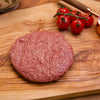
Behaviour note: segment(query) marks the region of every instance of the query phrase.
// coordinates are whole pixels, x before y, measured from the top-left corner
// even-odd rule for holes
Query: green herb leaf
[[[5,0],[5,2],[9,3],[9,0]]]
[[[16,3],[16,0],[13,0],[12,3],[12,4]]]

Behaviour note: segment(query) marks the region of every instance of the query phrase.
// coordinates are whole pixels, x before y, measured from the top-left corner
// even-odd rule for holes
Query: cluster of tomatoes
[[[84,15],[81,14],[81,12],[74,10],[70,12],[68,8],[64,7],[62,8],[60,8],[57,12],[56,16],[58,16],[57,23],[57,25],[59,28],[64,30],[68,28],[71,23],[71,29],[74,34],[79,34],[81,32],[83,32],[81,31],[85,28],[83,27],[89,27],[93,24],[94,20],[93,16],[89,13],[88,13]]]

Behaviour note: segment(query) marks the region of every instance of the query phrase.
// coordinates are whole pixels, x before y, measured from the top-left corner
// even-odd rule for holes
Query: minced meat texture
[[[65,74],[65,73],[71,66],[73,62],[73,51],[71,46],[68,42],[63,36],[62,34],[58,32],[40,31],[38,32],[34,32],[30,34],[25,35],[25,36],[18,38],[12,46],[10,52],[10,54],[11,62],[17,71],[23,76],[27,79],[34,82],[50,82],[58,80],[61,76]]]

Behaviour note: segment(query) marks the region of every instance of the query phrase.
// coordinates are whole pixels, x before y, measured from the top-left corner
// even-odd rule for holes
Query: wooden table
[[[46,3],[49,3],[49,2],[55,2],[55,1],[59,1],[59,0],[21,0],[20,6],[18,7],[18,9],[24,9],[33,6],[41,5]],[[100,94],[96,94],[96,95],[84,96],[84,97],[76,97],[76,98],[67,99],[67,100],[100,100]],[[66,100],[66,99],[65,100]]]

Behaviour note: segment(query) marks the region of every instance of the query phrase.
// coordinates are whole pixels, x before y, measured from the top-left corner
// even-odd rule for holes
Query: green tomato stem
[[[62,15],[67,16],[65,15],[76,17],[78,18],[87,20],[87,18],[79,16],[73,15],[70,13],[61,13],[59,12],[55,15],[53,16],[55,17],[59,15]]]

